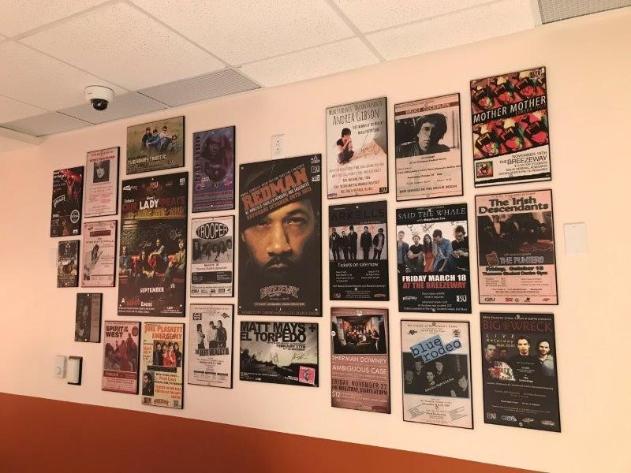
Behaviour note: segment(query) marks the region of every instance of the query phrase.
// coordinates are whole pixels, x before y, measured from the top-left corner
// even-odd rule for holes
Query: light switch
[[[283,133],[278,135],[273,135],[271,141],[271,159],[278,159],[283,157],[284,137]]]
[[[61,355],[57,355],[55,358],[55,376],[59,378],[65,378],[66,374],[66,356]]]

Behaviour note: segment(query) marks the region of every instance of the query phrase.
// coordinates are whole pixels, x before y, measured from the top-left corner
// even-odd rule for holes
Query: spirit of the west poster
[[[123,393],[138,394],[138,379],[140,328],[140,322],[116,321],[106,321],[104,323],[104,348],[102,390]]]

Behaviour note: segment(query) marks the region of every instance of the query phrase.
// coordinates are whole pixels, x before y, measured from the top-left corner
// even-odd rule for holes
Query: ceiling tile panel
[[[0,124],[6,122],[17,120],[31,116],[41,114],[46,112],[46,110],[8,98],[9,97],[0,96]]]
[[[575,17],[604,11],[619,8],[631,6],[631,0],[592,0],[588,1],[566,0],[540,0],[539,3],[541,12],[542,22],[546,23],[563,20]]]
[[[167,108],[165,105],[141,94],[135,93],[128,93],[115,98],[105,111],[96,111],[91,104],[86,104],[66,109],[60,110],[61,113],[95,124],[97,124],[152,112]]]
[[[34,136],[42,136],[64,132],[88,126],[91,124],[56,112],[52,112],[2,124],[1,126],[8,129]]]
[[[209,54],[135,8],[124,2],[106,5],[53,26],[33,35],[22,38],[23,42],[66,62],[132,90],[148,87],[210,72],[225,67],[222,63]],[[183,9],[180,3],[177,9]]]

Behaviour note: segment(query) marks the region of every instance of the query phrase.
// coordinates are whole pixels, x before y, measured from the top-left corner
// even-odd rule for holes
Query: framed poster
[[[463,196],[462,160],[460,109],[460,93],[396,104],[394,105],[395,130],[396,197],[398,201],[457,196]]]
[[[240,165],[239,246],[239,271],[238,310],[239,314],[263,315],[268,314],[288,315],[321,316],[322,293],[321,224],[321,155],[311,155],[292,158]]]
[[[552,192],[550,189],[499,194],[479,195],[475,197],[476,209],[478,245],[478,266],[479,302],[498,304],[558,304]]]
[[[331,336],[332,340],[331,363],[331,406],[371,412],[391,413],[390,390],[389,344],[388,310],[371,308],[331,308]]]
[[[115,283],[116,267],[115,262],[116,256],[117,220],[99,221],[84,222],[83,227],[83,250],[81,284],[82,287],[114,287]]]
[[[482,362],[485,423],[539,430],[561,432],[554,319],[553,314],[496,313],[481,313],[481,333],[483,356]]]
[[[111,148],[87,152],[87,157],[85,171],[85,194],[84,217],[94,217],[116,215],[118,206],[118,193],[119,161],[120,147],[113,147]]]
[[[455,321],[437,321],[401,320],[401,327],[403,388],[403,421],[473,429],[471,381],[469,322]]]
[[[140,335],[140,322],[116,321],[106,321],[104,323],[104,351],[102,383],[102,390],[121,393],[138,394],[138,378]]]
[[[142,327],[142,349],[141,356],[142,390],[141,395],[143,404],[156,406],[183,409],[183,370],[184,358],[183,354],[184,342],[184,333],[185,327],[183,323],[167,323],[145,322]]]
[[[329,199],[388,193],[388,151],[387,118],[387,98],[383,97],[364,101],[326,108],[327,172],[327,195]]]
[[[192,219],[192,253],[191,276],[191,297],[233,297],[234,275],[234,215],[218,217],[209,217],[197,219]]]
[[[329,206],[329,260],[330,296],[331,300],[389,300],[388,248],[387,223],[387,201]]]
[[[457,204],[396,209],[397,227],[397,256],[399,303],[399,312],[438,312],[471,313],[471,298],[467,212],[467,203]]]
[[[192,384],[225,388],[232,388],[233,333],[234,329],[234,305],[215,305],[191,304],[190,310],[191,314],[191,321],[189,325],[190,340],[188,347],[189,352],[188,373],[188,383]]]
[[[318,323],[275,321],[241,321],[240,328],[240,381],[251,381],[317,387],[319,382],[318,365]]]
[[[57,261],[57,288],[70,287],[79,287],[79,267],[80,259],[79,252],[80,240],[67,240],[58,242]]]
[[[192,212],[200,212],[234,209],[235,189],[235,126],[193,133],[193,173]]]
[[[88,342],[99,343],[101,339],[102,298],[102,293],[78,293],[76,301],[75,339],[78,342]]]
[[[513,183],[551,180],[551,172],[547,99],[546,71],[545,67],[534,68],[475,80],[471,81],[472,130],[475,186],[478,187]]]
[[[61,169],[53,171],[53,189],[52,196],[50,236],[52,237],[80,235],[81,227],[83,196],[83,182],[84,166]]]
[[[184,116],[180,116],[127,127],[127,153],[126,170],[128,175],[180,167],[184,166],[184,139],[185,135]]]

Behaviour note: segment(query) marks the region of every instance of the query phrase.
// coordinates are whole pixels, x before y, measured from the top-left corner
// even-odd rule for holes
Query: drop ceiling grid
[[[587,1],[565,0],[539,0],[539,6],[543,23],[548,23],[598,12],[631,6],[631,0],[593,0]]]
[[[0,95],[0,123],[13,121],[40,114],[46,113],[47,111],[41,108],[12,99],[12,98]]]

